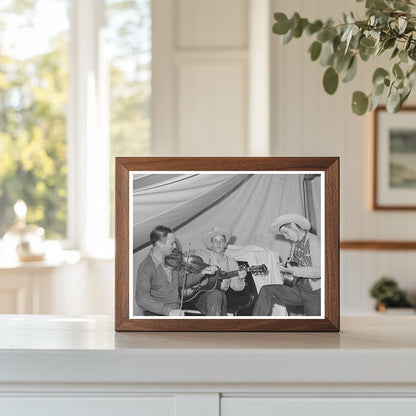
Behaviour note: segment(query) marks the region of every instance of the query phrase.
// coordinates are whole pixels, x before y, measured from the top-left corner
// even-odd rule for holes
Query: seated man
[[[198,296],[195,307],[205,315],[212,316],[227,316],[227,298],[225,293],[230,287],[236,291],[242,291],[245,286],[245,281],[246,271],[239,271],[238,264],[234,258],[230,257],[225,254],[226,248],[231,235],[229,230],[214,227],[213,230],[204,235],[203,241],[209,251],[197,251],[196,253],[203,259],[205,263],[212,265],[224,272],[229,272],[238,271],[238,275],[231,278],[222,280],[213,291],[203,292]]]
[[[180,307],[180,300],[179,287],[183,284],[184,274],[184,270],[175,270],[165,265],[165,257],[173,252],[176,246],[175,236],[172,230],[166,226],[159,225],[153,229],[150,235],[150,240],[152,244],[152,248],[147,256],[139,266],[137,275],[136,294],[136,302],[139,307],[143,309],[145,315],[150,316],[154,315],[177,316],[183,316],[184,314]],[[203,274],[215,274],[216,268],[211,266],[206,268],[199,274],[189,274],[187,278],[187,286],[195,284],[199,282]]]
[[[309,232],[311,226],[309,221],[305,217],[294,214],[286,214],[280,216],[274,220],[270,227],[271,232],[283,234],[284,238],[292,242],[290,254],[287,263],[278,265],[281,273],[291,275],[294,286],[292,287],[276,284],[263,286],[260,291],[256,304],[253,311],[253,315],[260,316],[271,316],[273,305],[277,304],[285,307],[303,305],[305,316],[320,316],[321,312],[321,246],[319,237]]]

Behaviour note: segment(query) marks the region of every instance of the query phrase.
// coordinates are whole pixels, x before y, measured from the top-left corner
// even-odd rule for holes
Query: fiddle
[[[187,270],[191,273],[199,273],[206,268],[212,266],[209,264],[204,262],[202,258],[199,256],[191,254],[189,256],[183,253],[179,249],[175,248],[170,255],[167,255],[164,260],[166,265],[175,269],[185,269],[187,265]],[[217,272],[218,273],[222,272],[219,269]]]

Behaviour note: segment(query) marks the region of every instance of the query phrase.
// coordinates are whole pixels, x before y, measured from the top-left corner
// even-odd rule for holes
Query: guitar
[[[219,270],[213,275],[206,275],[202,276],[200,282],[190,287],[185,289],[183,302],[185,303],[193,301],[202,293],[211,291],[215,289],[222,280],[228,279],[239,275],[239,271],[245,271],[254,275],[264,275],[268,273],[268,269],[266,265],[262,264],[263,265],[247,266],[241,265],[238,270],[233,271],[229,272],[224,272]]]
[[[298,282],[299,278],[290,273],[281,272],[283,281],[283,284],[289,287],[295,287]],[[285,262],[284,267],[292,266],[293,267],[298,267],[299,265],[298,263],[289,259]]]

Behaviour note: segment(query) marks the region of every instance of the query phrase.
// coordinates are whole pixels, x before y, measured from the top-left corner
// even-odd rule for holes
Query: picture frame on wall
[[[373,126],[374,135],[373,142],[374,171],[373,176],[373,210],[416,210],[416,107],[405,107],[398,113],[392,114],[388,113],[385,107],[379,107],[374,111]]]
[[[312,157],[200,158],[116,157],[115,282],[115,331],[339,331],[339,157]]]

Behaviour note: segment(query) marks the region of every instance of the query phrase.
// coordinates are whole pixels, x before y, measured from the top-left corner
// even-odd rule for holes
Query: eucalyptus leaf
[[[356,57],[355,55],[351,58],[347,71],[343,74],[342,81],[345,83],[350,82],[355,76],[357,72],[357,68],[358,66]]]
[[[296,26],[297,27],[301,20],[299,13],[295,12],[292,16],[289,22],[290,28],[290,29],[295,30]]]
[[[370,37],[363,37],[360,42],[360,46],[364,47],[365,48],[372,48],[375,44],[375,40]]]
[[[384,49],[388,49],[393,47],[396,43],[396,38],[392,37],[386,39],[383,44]]]
[[[322,46],[322,48],[320,56],[320,62],[322,66],[327,66],[332,64],[334,60],[334,49],[333,42],[329,41],[326,41]]]
[[[373,75],[372,80],[373,85],[376,86],[382,84],[384,84],[384,80],[389,74],[390,73],[383,68],[378,68],[374,71]]]
[[[407,50],[408,50],[412,42],[413,38],[413,33],[411,33],[408,37],[405,44],[404,49]]]
[[[361,45],[359,47],[359,54],[361,58],[364,62],[366,62],[373,56],[375,52],[375,48],[368,48]]]
[[[345,53],[347,53],[351,41],[353,36],[359,33],[359,29],[356,25],[352,25],[349,31],[346,41]]]
[[[352,38],[352,27],[348,27],[343,34],[341,38],[341,41],[347,41],[348,37],[351,36]]]
[[[350,44],[350,49],[357,50],[359,46],[360,40],[362,35],[361,32],[358,32],[357,34],[353,36],[351,41]]]
[[[413,74],[416,74],[416,64],[413,64],[411,68],[408,70],[407,75],[409,76]]]
[[[316,39],[323,44],[324,43],[328,40],[328,33],[326,29],[322,29],[322,30],[318,32],[317,37]]]
[[[392,68],[392,72],[395,77],[395,78],[399,79],[403,78],[404,74],[399,64],[394,64]]]
[[[395,88],[393,86],[390,93],[387,98],[386,104],[387,110],[391,113],[393,113],[397,112],[400,108],[401,97],[399,91]]]
[[[415,60],[416,58],[416,45],[414,45],[410,47],[408,51],[408,56],[413,60]]]
[[[333,65],[336,71],[340,72],[340,73],[348,69],[351,59],[351,54],[346,55],[342,54],[336,54],[334,59],[334,63]]]
[[[400,95],[400,108],[402,105],[407,99],[410,94],[411,90],[412,89],[408,88],[404,90],[403,91]]]
[[[400,50],[400,51],[398,55],[399,59],[404,63],[407,63],[408,61],[408,54],[406,50]]]
[[[338,74],[333,67],[328,67],[324,74],[323,81],[323,85],[326,92],[331,95],[335,93],[337,89],[338,86],[339,76]]]
[[[377,95],[371,94],[370,96],[369,107],[368,111],[372,111],[376,109],[381,101],[382,95]]]
[[[362,92],[360,91],[356,91],[353,93],[352,102],[352,109],[355,114],[360,115],[364,115],[367,110],[369,105],[369,101],[368,97]]]
[[[274,16],[274,20],[275,18],[276,22],[273,26],[273,33],[275,33],[281,35],[286,34],[289,30],[290,29],[289,20],[285,14],[283,13],[275,13]]]
[[[407,5],[401,0],[394,0],[393,3],[393,7],[398,10],[403,11],[407,11],[409,9],[408,5]]]
[[[402,16],[398,18],[398,24],[399,34],[403,34],[405,32],[407,25],[407,20]]]
[[[304,29],[308,24],[308,21],[305,19],[300,19],[297,24],[295,28],[293,30],[293,35],[296,39],[297,38],[301,37]]]
[[[394,59],[398,54],[400,50],[399,49],[398,47],[395,47],[391,56],[390,59]]]
[[[366,8],[371,9],[382,10],[387,8],[388,6],[385,0],[366,0]]]
[[[373,87],[373,95],[380,96],[383,94],[385,87],[384,83],[374,86]]]
[[[293,30],[289,30],[283,37],[282,42],[284,45],[289,43],[292,40],[293,36]]]
[[[318,59],[321,52],[322,46],[321,42],[315,41],[310,45],[309,51],[311,56],[311,60],[314,61]]]
[[[323,25],[323,22],[320,20],[316,20],[316,21],[310,24],[309,25],[306,30],[306,32],[310,35],[312,35],[318,32],[322,29]]]
[[[413,89],[416,77],[416,74],[414,73],[408,75],[409,85],[410,90],[412,90]]]
[[[375,30],[371,30],[370,32],[370,36],[374,39],[375,43],[375,45],[378,45],[379,41],[380,43],[380,39],[381,35],[380,32],[379,32]]]
[[[348,15],[346,15],[346,22],[350,24],[354,24],[356,19],[355,18],[352,12]]]

